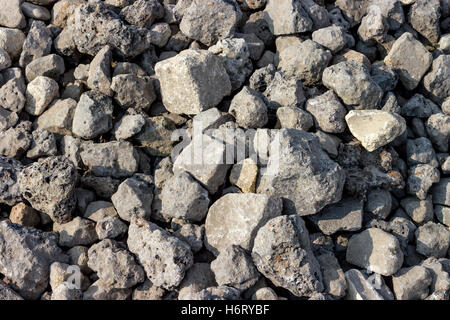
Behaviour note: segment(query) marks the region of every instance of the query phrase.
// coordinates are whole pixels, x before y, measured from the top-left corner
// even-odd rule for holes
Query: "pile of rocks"
[[[448,0],[21,0],[0,0],[0,299],[86,300],[215,299],[302,299],[321,300],[350,299],[375,300],[410,299],[449,300],[450,283],[450,5]]]

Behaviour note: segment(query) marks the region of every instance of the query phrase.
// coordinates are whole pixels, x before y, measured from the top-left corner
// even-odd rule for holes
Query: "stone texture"
[[[306,32],[311,30],[313,26],[313,21],[312,21],[303,7],[301,2],[296,0],[283,0],[277,1],[273,0],[269,0],[264,11],[264,19],[268,25],[273,35],[282,35],[300,33]]]
[[[50,78],[42,76],[38,76],[32,81],[28,85],[26,91],[26,100],[25,109],[29,114],[37,116],[41,115],[52,101],[59,96],[59,88],[58,83],[54,80]]]
[[[26,22],[25,17],[22,12],[21,7],[20,9],[21,1],[19,0],[2,0],[0,3],[2,10],[0,16],[0,25],[10,28],[16,28],[21,29],[26,26]]]
[[[319,96],[310,99],[306,101],[305,109],[312,114],[315,124],[316,128],[329,133],[342,133],[346,129],[345,116],[347,112],[345,108],[341,103],[333,91],[330,90]]]
[[[218,255],[221,250],[233,244],[238,245],[247,250],[252,250],[254,240],[259,229],[269,220],[282,214],[282,200],[265,195],[253,194],[248,193],[246,194],[226,194],[218,200],[210,207],[205,224],[205,244],[207,248],[215,254]],[[227,210],[227,216],[223,214],[224,210]]]

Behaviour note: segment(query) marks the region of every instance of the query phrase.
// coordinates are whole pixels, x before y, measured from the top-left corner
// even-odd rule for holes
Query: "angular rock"
[[[264,276],[272,281],[276,286],[280,286],[288,290],[297,296],[304,296],[311,297],[314,293],[323,291],[322,276],[320,266],[311,249],[309,235],[302,218],[297,215],[284,215],[270,220],[258,231],[252,251],[252,257],[255,265]]]
[[[407,90],[411,90],[415,89],[430,66],[432,62],[432,56],[420,42],[414,38],[414,36],[410,33],[406,32],[396,40],[388,54],[384,59],[384,62],[395,70],[399,76],[400,80]]]
[[[271,31],[275,36],[293,34],[306,32],[311,30],[313,26],[313,22],[303,7],[301,2],[297,0],[269,0],[264,11],[264,19],[267,23]]]
[[[205,246],[216,255],[225,248],[233,244],[238,245],[247,250],[252,250],[254,240],[259,229],[269,220],[282,214],[282,203],[281,199],[265,195],[245,193],[247,194],[226,194],[218,200],[210,207],[205,224]],[[223,215],[225,209],[227,214]]]
[[[23,168],[22,164],[18,161],[7,157],[0,154],[0,203],[12,206],[21,201],[22,197],[21,196],[20,187],[18,182],[18,178],[20,173]]]
[[[43,76],[51,78],[57,81],[59,77],[64,74],[65,68],[64,59],[60,56],[56,54],[51,54],[49,55],[35,59],[26,66],[25,72],[28,82],[32,81],[39,76]]]
[[[115,93],[115,99],[121,107],[125,109],[130,108],[134,108],[138,110],[148,111],[149,108],[156,99],[155,89],[151,78],[130,74],[119,74],[121,75],[114,76],[112,80],[111,88]]]
[[[143,268],[136,262],[132,254],[126,249],[125,245],[113,240],[106,239],[90,247],[88,254],[89,256],[88,265],[92,270],[96,272],[100,280],[104,284],[116,288],[129,288],[139,283],[144,281],[145,275]]]
[[[440,180],[440,182],[435,185],[432,190],[433,203],[448,206],[450,207],[450,178],[444,177]]]
[[[83,163],[89,168],[94,175],[101,177],[115,177],[113,178],[129,177],[138,170],[139,162],[139,155],[135,149],[130,143],[123,141],[118,142],[112,141],[112,142],[94,144],[96,143],[88,143],[83,145],[80,155]]]
[[[59,88],[58,83],[54,80],[50,78],[42,76],[38,76],[32,81],[28,84],[26,92],[26,100],[25,109],[29,114],[37,116],[41,115],[52,101],[59,96]]]
[[[72,132],[77,136],[86,139],[93,139],[111,130],[112,126],[112,117],[114,106],[113,108],[112,100],[107,96],[95,91],[89,91],[82,94],[73,115]]]
[[[406,128],[406,122],[402,117],[394,113],[378,110],[352,110],[344,117],[351,133],[360,141],[362,145],[367,151],[372,152],[381,147],[386,145],[405,132]]]
[[[20,80],[14,79],[7,82],[7,83],[0,87],[0,106],[12,112],[17,112],[21,111],[24,107],[26,102],[25,93],[25,89],[20,84]]]
[[[408,216],[410,216],[413,221],[420,224],[424,223],[433,219],[433,209],[431,197],[429,197],[423,200],[420,200],[414,197],[406,197],[401,200],[400,204],[405,210]]]
[[[314,126],[314,122],[313,118],[311,114],[299,108],[295,107],[281,107],[276,110],[277,119],[277,123],[276,128],[288,128],[302,130],[307,131]]]
[[[59,223],[70,222],[72,213],[76,207],[75,191],[75,186],[78,176],[76,169],[72,162],[67,158],[59,156],[57,157],[53,156],[45,159],[39,162],[35,162],[21,171],[18,182],[23,196],[32,206],[35,209],[43,212],[49,215],[53,221]]]
[[[82,245],[83,246],[88,246],[92,244],[98,240],[97,234],[95,230],[95,223],[87,219],[76,217],[69,222],[62,224],[54,224],[53,231],[59,233],[59,240],[58,245],[65,247],[69,247],[69,248]]]
[[[172,138],[173,131],[177,128],[176,127],[175,123],[170,119],[163,116],[158,116],[154,117],[146,117],[144,126],[140,133],[135,136],[134,138],[140,145],[146,153],[152,156],[156,156],[163,157],[170,155],[172,151],[174,142]]]
[[[257,92],[252,89],[248,87],[244,87],[239,93],[235,95],[232,101],[230,106],[229,113],[233,115],[236,119],[237,124],[244,128],[256,128],[263,127],[268,121],[267,111],[267,107],[262,99]]]
[[[111,65],[112,55],[111,48],[107,45],[101,49],[90,63],[88,79],[87,80],[87,85],[91,90],[95,90],[107,96],[112,96],[111,83]]]
[[[450,116],[442,113],[437,113],[430,116],[427,121],[425,125],[426,131],[431,141],[435,146],[438,151],[442,152],[446,152],[449,150],[450,132]]]
[[[341,297],[345,295],[347,288],[347,284],[345,276],[343,271],[340,266],[338,261],[332,252],[326,251],[317,256],[317,259],[320,265],[325,292],[335,297]]]
[[[325,132],[332,133],[340,133],[344,131],[346,127],[345,118],[347,111],[336,96],[333,91],[330,90],[325,93],[319,96],[310,99],[306,101],[305,109],[313,115],[315,123],[317,128]]]
[[[347,291],[346,299],[351,300],[385,300],[383,296],[375,289],[374,285],[360,270],[356,269],[351,269],[345,272],[345,277],[347,281],[348,293]]]
[[[258,166],[254,160],[250,158],[248,158],[234,165],[230,173],[230,183],[240,188],[242,192],[247,193],[254,193],[256,188],[256,183],[258,172]]]
[[[55,133],[65,135],[71,134],[74,113],[78,102],[73,99],[67,98],[69,99],[57,100],[49,106],[47,110],[42,113],[36,121],[35,125],[37,129],[46,130]]]
[[[121,10],[120,15],[121,19],[124,20],[130,24],[139,27],[144,27],[149,28],[153,24],[155,20],[162,18],[164,15],[164,9],[162,5],[156,0],[137,0],[130,5],[125,7]]]
[[[446,227],[441,224],[430,221],[425,224],[421,226],[417,229],[415,233],[416,237],[416,251],[421,254],[427,257],[433,257],[440,258],[445,257],[449,248],[450,244],[450,231]]]
[[[21,52],[23,47],[23,44],[26,38],[25,34],[21,30],[9,28],[0,27],[0,47],[5,50],[13,61],[20,57]]]
[[[193,255],[188,245],[183,241],[171,235],[163,229],[152,223],[140,218],[133,218],[130,225],[127,243],[130,251],[136,255],[138,261],[144,268],[148,278],[154,285],[162,287],[169,290],[179,285],[183,278],[187,269],[193,265]]]
[[[217,57],[207,51],[199,50],[185,50],[176,56],[156,64],[155,69],[156,74],[160,82],[164,106],[171,112],[179,114],[197,114],[207,109],[214,107],[219,104],[223,97],[229,94],[231,90],[231,86],[227,73]]]
[[[24,298],[34,300],[38,299],[48,286],[49,280],[49,266],[55,261],[66,262],[67,258],[57,244],[57,237],[53,234],[45,232],[32,228],[26,228],[3,220],[0,224],[0,252],[2,252],[0,259],[0,272],[10,280],[10,284],[13,289]]]
[[[425,89],[428,93],[433,101],[437,103],[442,104],[446,98],[450,95],[450,83],[449,79],[450,71],[450,55],[441,55],[435,59],[432,64],[432,68],[428,74],[426,74],[423,81]]]
[[[193,253],[197,253],[199,251],[203,248],[203,241],[205,228],[203,226],[201,227],[195,224],[185,224],[179,229],[173,235],[189,244]]]
[[[211,262],[211,269],[214,273],[216,281],[220,286],[229,286],[241,290],[245,290],[253,286],[258,281],[259,274],[253,263],[251,256],[243,249],[239,246],[235,245],[231,245],[231,246],[224,248],[219,254],[215,260]]]
[[[323,84],[328,88],[333,90],[343,101],[347,105],[352,106],[356,109],[375,109],[381,101],[383,95],[383,91],[378,85],[370,76],[369,72],[365,65],[356,61],[345,61],[329,67],[324,70],[322,78]]]
[[[393,287],[395,295],[397,300],[423,300],[428,296],[429,292],[429,287],[432,281],[431,273],[425,268],[421,266],[415,266],[413,267],[400,269],[397,273],[393,275]]]
[[[106,216],[99,220],[96,225],[96,232],[100,240],[106,239],[108,238],[112,239],[116,238],[121,237],[127,233],[128,229],[127,225],[119,218],[115,216]]]
[[[268,164],[268,168],[274,168],[260,176],[257,186],[257,192],[271,195],[283,198],[283,205],[286,212],[307,215],[315,214],[328,204],[335,203],[341,199],[345,176],[341,167],[329,158],[327,154],[321,149],[318,138],[314,135],[300,130],[290,129],[280,129],[270,145],[270,152]]]
[[[409,175],[407,183],[407,193],[414,195],[421,200],[425,200],[427,196],[428,191],[434,183],[438,183],[440,179],[440,175],[439,170],[427,164],[420,164],[410,168]]]
[[[27,158],[34,159],[45,156],[54,156],[58,154],[57,144],[55,135],[49,131],[43,130],[37,130],[33,131],[32,136],[32,141],[29,149],[27,153]]]
[[[417,0],[412,4],[408,19],[410,24],[412,28],[418,32],[432,44],[437,44],[439,40],[440,34],[440,29],[439,22],[441,15],[441,6],[440,1],[436,0]]]
[[[236,27],[242,16],[242,13],[237,2],[234,0],[193,0],[191,4],[184,12],[180,25],[180,30],[187,36],[192,39],[197,40],[208,46],[215,44],[218,40],[230,37],[234,34]]]
[[[21,5],[21,0],[0,0],[0,6],[2,10],[0,14],[0,25],[10,28],[14,28],[23,29],[26,25],[26,20],[24,16],[20,7]]]
[[[365,210],[370,213],[377,218],[386,219],[389,215],[391,211],[392,207],[392,198],[390,192],[386,190],[382,189],[375,189],[368,192],[367,201],[365,206]]]
[[[390,276],[399,270],[403,263],[403,253],[401,250],[399,242],[395,236],[376,228],[371,228],[351,237],[348,246],[346,254],[346,260],[350,263],[385,276]]]

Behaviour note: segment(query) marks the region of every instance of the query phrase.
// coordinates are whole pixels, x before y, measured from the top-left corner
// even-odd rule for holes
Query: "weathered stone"
[[[314,22],[312,21],[303,7],[301,2],[296,0],[283,0],[279,1],[269,0],[264,11],[264,19],[268,25],[273,35],[282,35],[300,33],[311,31]]]
[[[132,290],[129,288],[116,288],[109,286],[105,285],[101,280],[98,280],[92,284],[83,294],[83,300],[127,300],[131,296]]]
[[[317,137],[312,134],[293,129],[280,129],[270,145],[271,154],[269,155],[268,168],[274,168],[260,176],[257,186],[257,192],[272,195],[283,198],[283,204],[286,212],[308,215],[316,213],[329,204],[338,202],[341,198],[345,176],[341,167],[329,158],[321,148]]]
[[[203,50],[185,50],[176,56],[156,64],[155,71],[161,85],[161,89],[164,106],[171,112],[179,114],[197,114],[207,109],[214,107],[219,104],[223,97],[229,94],[231,90],[231,85],[227,74],[223,66],[219,61],[219,58],[208,52]]]
[[[345,61],[329,67],[324,70],[322,78],[323,84],[328,88],[333,90],[343,101],[346,105],[350,105],[357,109],[375,109],[381,101],[383,95],[383,91],[378,85],[370,76],[368,69],[362,63],[355,61]]]
[[[440,174],[438,169],[431,166],[427,164],[420,164],[410,168],[409,173],[407,184],[407,192],[410,194],[415,195],[421,200],[425,200],[427,196],[428,191],[434,183],[438,183],[440,179]]]
[[[358,34],[361,40],[366,42],[371,41],[383,42],[385,40],[389,26],[387,21],[382,14],[380,7],[375,5],[372,5],[367,8],[367,14],[364,16],[358,29]]]
[[[339,231],[356,231],[361,230],[363,218],[363,203],[357,199],[347,198],[337,203],[326,206],[320,213],[311,216],[311,219],[324,234],[331,235]]]
[[[50,20],[51,16],[50,12],[47,8],[29,3],[25,2],[26,3],[22,3],[21,8],[25,16],[29,17],[33,19],[42,20]]]
[[[40,220],[40,217],[38,213],[32,208],[28,206],[24,203],[20,202],[11,209],[10,217],[9,218],[11,222],[15,224],[19,224],[25,227],[34,227],[39,224]]]
[[[336,96],[333,91],[330,90],[325,93],[319,96],[307,100],[306,104],[305,109],[313,115],[315,123],[317,128],[325,132],[332,133],[340,133],[344,131],[346,127],[345,118],[347,111]]]
[[[146,122],[144,116],[140,114],[134,115],[126,115],[119,120],[114,127],[114,132],[116,139],[121,140],[125,140],[135,135],[141,131]]]
[[[20,30],[0,27],[0,48],[4,49],[8,53],[10,57],[13,61],[20,57],[21,51],[22,53],[23,44],[26,38],[25,34]]]
[[[409,217],[410,216],[413,221],[420,224],[428,221],[432,220],[433,214],[433,208],[432,204],[431,197],[429,197],[424,200],[419,200],[414,197],[406,197],[401,200],[401,205],[405,210]]]
[[[76,169],[71,161],[64,157],[49,157],[39,162],[36,162],[22,170],[18,180],[23,197],[31,204],[34,209],[41,211],[49,215],[53,221],[60,223],[71,221],[71,215],[74,210],[76,205],[75,194],[75,186],[78,175]]]
[[[420,42],[414,38],[414,36],[410,33],[406,32],[396,40],[388,54],[385,58],[384,61],[387,65],[392,67],[397,72],[400,80],[407,90],[411,90],[415,89],[430,66],[432,62],[432,56]]]
[[[416,237],[416,251],[421,254],[427,257],[433,257],[440,258],[445,257],[449,248],[450,242],[450,231],[446,227],[441,224],[430,221],[425,224],[421,226],[417,229],[415,233]]]
[[[54,156],[58,154],[58,152],[55,134],[45,130],[37,130],[33,131],[32,136],[32,141],[30,147],[26,154],[29,159],[34,159],[45,156]]]
[[[226,194],[218,200],[210,207],[205,224],[205,228],[206,236],[205,243],[208,249],[217,255],[223,249],[233,244],[238,245],[247,250],[252,250],[254,239],[259,229],[270,219],[280,215],[282,210],[282,200],[265,195],[253,194],[246,194]],[[223,215],[224,210],[227,210],[227,215]]]
[[[16,79],[12,79],[5,84],[0,88],[0,106],[10,111],[14,112],[18,112],[22,110],[25,105],[26,101],[25,94],[25,89],[22,89],[21,84],[20,86],[20,81]]]
[[[193,265],[193,255],[188,245],[183,241],[171,235],[163,229],[152,223],[140,218],[133,218],[130,225],[127,243],[130,251],[135,254],[139,262],[144,268],[149,279],[154,285],[163,287],[169,290],[179,285],[185,275],[185,271]]]
[[[107,96],[95,91],[87,91],[89,92],[83,93],[74,112],[72,127],[73,133],[77,136],[86,139],[92,139],[111,130],[112,126],[112,119],[113,107],[112,100]]]
[[[132,74],[119,74],[121,75],[114,76],[112,80],[111,88],[115,93],[115,99],[123,109],[132,108],[139,110],[147,111],[156,99],[155,90],[152,79],[148,77],[144,77]]]
[[[180,30],[186,35],[192,39],[197,40],[208,46],[215,44],[218,40],[233,36],[236,27],[242,16],[238,3],[234,0],[229,1],[221,0],[193,0],[191,4],[184,12],[180,25]]]
[[[115,216],[106,216],[99,220],[96,225],[96,232],[100,240],[109,238],[112,239],[116,238],[121,237],[127,233],[128,229],[127,225],[119,218]]]
[[[59,96],[59,88],[58,83],[54,80],[50,78],[42,76],[38,76],[32,81],[28,85],[26,91],[26,100],[25,109],[29,114],[38,116],[42,114],[50,103]]]
[[[398,271],[402,265],[403,261],[403,253],[401,250],[399,242],[395,236],[376,228],[371,228],[351,237],[346,254],[346,258],[347,262],[377,273],[387,276],[391,275]]]
[[[107,96],[112,96],[111,83],[111,65],[112,55],[111,48],[107,45],[101,49],[90,63],[89,72],[87,80],[87,85],[91,90],[95,90]]]
[[[156,0],[137,0],[130,5],[123,8],[120,13],[120,17],[127,22],[132,25],[139,27],[144,27],[149,28],[153,24],[155,20],[162,18],[164,15],[164,9],[162,5]]]
[[[437,44],[439,40],[440,35],[440,31],[439,20],[441,16],[441,5],[439,0],[416,0],[411,7],[409,15],[409,22],[413,28],[431,43],[433,44]]]
[[[38,299],[48,286],[49,280],[49,268],[51,263],[55,261],[67,262],[67,257],[57,245],[57,238],[54,234],[48,233],[32,228],[26,228],[12,223],[8,221],[2,221],[0,224],[0,252],[2,252],[0,259],[0,272],[10,280],[11,287],[25,299]]]
[[[59,240],[58,245],[65,247],[69,247],[69,248],[82,245],[83,246],[87,245],[88,246],[92,244],[98,240],[97,234],[95,230],[95,223],[89,220],[79,217],[77,217],[69,222],[63,224],[59,224],[55,223],[53,227],[53,231],[59,233]]]
[[[250,158],[247,158],[238,163],[234,165],[230,173],[230,183],[240,188],[242,192],[247,193],[254,193],[256,188],[256,184],[258,172],[258,167],[255,161]]]
[[[372,152],[381,147],[386,145],[402,134],[403,134],[406,129],[406,122],[402,117],[396,114],[380,110],[351,110],[345,117],[348,126],[350,131],[361,143],[367,151]]]
[[[255,240],[252,252],[253,261],[260,272],[269,279],[276,285],[287,289],[297,296],[312,296],[314,293],[323,291],[322,276],[320,266],[311,249],[309,235],[302,218],[297,215],[284,215],[270,220],[259,230]]]
[[[244,128],[256,128],[263,127],[268,121],[267,111],[267,107],[263,100],[257,92],[252,89],[248,87],[244,87],[239,93],[235,95],[232,101],[230,106],[229,113],[233,115],[236,119],[237,124]]]
[[[153,197],[153,189],[154,187],[152,177],[140,174],[127,179],[119,185],[116,193],[110,198],[121,218],[126,221],[131,221],[132,217],[135,216],[148,219],[151,214],[151,208]]]
[[[56,2],[53,6],[52,11],[51,23],[62,28],[65,28],[67,23],[68,18],[71,17],[75,10],[75,9],[85,3],[85,0],[61,0]]]
[[[337,26],[333,25],[328,27],[317,30],[312,33],[312,40],[317,43],[329,50],[333,53],[335,53],[339,51],[345,47],[347,42],[346,43],[345,31],[341,28]]]
[[[221,286],[223,285],[233,287],[240,290],[245,290],[253,286],[257,282],[259,275],[257,270],[253,263],[251,256],[243,249],[239,246],[235,245],[231,245],[231,246],[224,248],[219,254],[215,260],[211,262],[211,269],[214,273],[217,284]]]
[[[435,205],[434,208],[434,212],[436,216],[439,221],[440,222],[448,227],[450,227],[450,207],[439,205]]]
[[[147,279],[143,284],[134,289],[132,297],[132,300],[162,300],[166,292],[163,288],[158,287],[152,284],[150,280]]]
[[[314,126],[314,122],[313,118],[310,113],[307,112],[302,109],[295,107],[281,107],[276,110],[277,120],[276,128],[289,128],[307,131]]]
[[[89,249],[88,254],[89,258],[88,265],[92,270],[96,272],[101,281],[106,285],[116,288],[129,288],[139,283],[144,281],[145,274],[143,268],[138,264],[136,262],[132,254],[126,250],[125,245],[112,240],[106,239],[94,245]]]
[[[121,21],[118,15],[102,3],[86,3],[76,9],[74,15],[74,21],[73,38],[76,46],[79,52],[94,56],[106,45],[111,46],[116,54],[124,58],[133,58],[144,52],[149,46],[151,42],[149,29],[128,25]]]
[[[374,284],[360,271],[356,269],[351,269],[345,272],[345,277],[347,281],[347,292],[346,299],[351,300],[385,300],[383,296],[376,290]]]
[[[4,281],[0,281],[0,299],[2,300],[6,300],[10,301],[15,300],[23,300],[23,298],[8,286]]]
[[[154,117],[146,117],[144,126],[140,133],[133,138],[138,142],[145,152],[152,156],[156,156],[163,157],[170,155],[172,151],[173,147],[174,141],[172,141],[172,134],[176,127],[175,123],[168,118],[161,116]]]
[[[329,50],[325,50],[317,43],[311,40],[306,40],[306,41],[290,46],[280,52],[280,61],[278,65],[279,69],[287,76],[294,76],[302,80],[305,85],[313,85],[317,83],[321,80],[323,72],[331,60],[332,56]]]
[[[2,10],[0,14],[0,25],[10,28],[14,28],[23,29],[26,25],[26,20],[24,16],[20,7],[22,0],[0,0],[0,6]]]
[[[449,150],[450,132],[450,116],[442,113],[437,113],[430,116],[427,121],[425,125],[428,136],[431,141],[435,146],[438,151],[442,152],[446,152]]]
[[[174,233],[174,237],[175,236],[189,244],[193,253],[199,252],[203,247],[203,241],[205,229],[202,225],[201,227],[195,224],[189,224],[189,223],[184,225]]]
[[[383,61],[376,61],[371,66],[371,76],[372,80],[376,82],[384,92],[393,91],[397,85],[398,81],[398,77],[394,70],[390,67],[386,65]]]
[[[31,123],[27,122],[20,122],[16,127],[0,132],[0,154],[12,158],[18,158],[22,156],[29,148],[31,144],[32,137],[30,133],[31,127]]]
[[[338,261],[332,252],[326,251],[317,256],[318,263],[319,262],[322,274],[322,279],[324,286],[325,292],[335,297],[341,297],[346,295],[347,284],[344,273],[340,266]]]
[[[48,77],[57,80],[63,74],[65,70],[65,66],[63,58],[60,56],[55,54],[51,54],[34,60],[27,65],[25,71],[26,77],[29,82],[33,81],[36,77],[43,76]]]
[[[151,39],[151,43],[156,46],[159,47],[164,47],[168,42],[171,36],[171,30],[169,24],[165,23],[155,23],[150,29]]]
[[[395,295],[397,300],[423,300],[428,296],[429,292],[429,287],[432,281],[431,273],[425,268],[421,266],[415,266],[413,267],[400,269],[397,273],[393,275],[393,287]]]
[[[128,177],[137,172],[139,163],[139,156],[136,150],[130,143],[122,141],[119,142],[113,141],[112,142],[95,144],[96,143],[88,143],[83,145],[80,155],[83,163],[90,169],[94,175],[102,177],[116,177],[114,178]]]
[[[12,206],[21,201],[21,194],[18,182],[18,178],[21,171],[23,167],[19,161],[0,155],[0,202],[7,205]]]
[[[450,82],[449,78],[450,74],[450,55],[441,55],[433,61],[432,68],[428,74],[426,74],[423,81],[425,89],[429,94],[431,99],[437,103],[442,104],[447,97],[450,96]]]
[[[42,113],[37,120],[35,124],[37,129],[46,130],[55,133],[64,135],[71,134],[72,128],[73,118],[77,103],[74,99],[57,100],[49,106],[47,110]]]
[[[211,265],[208,263],[203,263],[199,262],[192,265],[192,267],[187,271],[185,276],[179,287],[179,291],[178,300],[188,300],[191,295],[199,292],[207,288],[217,285],[214,274],[211,269]]]

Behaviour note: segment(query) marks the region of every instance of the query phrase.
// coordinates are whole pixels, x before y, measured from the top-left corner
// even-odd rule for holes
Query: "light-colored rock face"
[[[361,143],[367,151],[371,152],[391,142],[406,130],[406,122],[402,117],[396,114],[379,110],[352,110],[346,115],[345,119],[350,131]]]
[[[286,215],[271,219],[258,231],[252,251],[252,257],[255,264],[259,271],[276,285],[287,289],[297,296],[312,296],[314,293],[323,291],[322,276],[319,263],[317,261],[311,249],[309,235],[302,218],[297,215]]]
[[[269,157],[268,167],[273,169],[260,176],[257,186],[257,193],[267,194],[283,198],[283,204],[286,212],[302,215],[308,215],[315,214],[328,204],[338,202],[342,196],[342,190],[345,178],[343,170],[336,162],[332,161],[322,149],[316,136],[300,130],[290,129],[281,129],[276,133],[277,137],[272,142],[270,147],[273,152]]]
[[[0,3],[2,10],[0,14],[0,25],[5,27],[23,29],[26,25],[26,21],[24,16],[20,7],[21,3],[21,0],[2,0]]]
[[[432,56],[420,42],[414,38],[411,33],[405,33],[396,40],[388,54],[385,58],[384,62],[395,69],[399,76],[399,79],[408,90],[412,90],[416,88],[422,78],[432,63]]]
[[[264,11],[264,19],[267,23],[271,32],[275,35],[284,35],[300,33],[309,31],[312,29],[313,23],[308,14],[302,6],[301,2],[296,0],[282,0],[278,1],[274,0],[269,0]]]
[[[179,285],[188,269],[193,265],[193,255],[188,245],[183,241],[171,235],[163,229],[152,223],[139,218],[133,218],[129,228],[129,236],[127,242],[129,250],[135,254],[139,263],[144,267],[147,277],[153,284],[167,289],[171,289]]]
[[[231,86],[229,78],[223,66],[219,61],[219,58],[208,52],[203,50],[185,50],[174,57],[163,61],[156,64],[155,69],[156,75],[160,82],[163,101],[164,105],[169,111],[179,114],[197,114],[207,109],[214,107],[219,104],[223,97],[229,94],[231,90]]]
[[[351,237],[350,239],[346,254],[346,261],[360,267],[365,268],[369,271],[375,272],[385,276],[390,276],[400,269],[402,265],[404,256],[401,250],[399,242],[396,237],[380,229],[375,228],[371,228]]]
[[[282,203],[281,199],[265,195],[253,194],[246,194],[227,194],[215,202],[209,210],[205,224],[205,243],[208,249],[217,255],[221,250],[233,244],[238,245],[247,250],[252,250],[254,239],[258,231],[268,220],[282,214]]]

